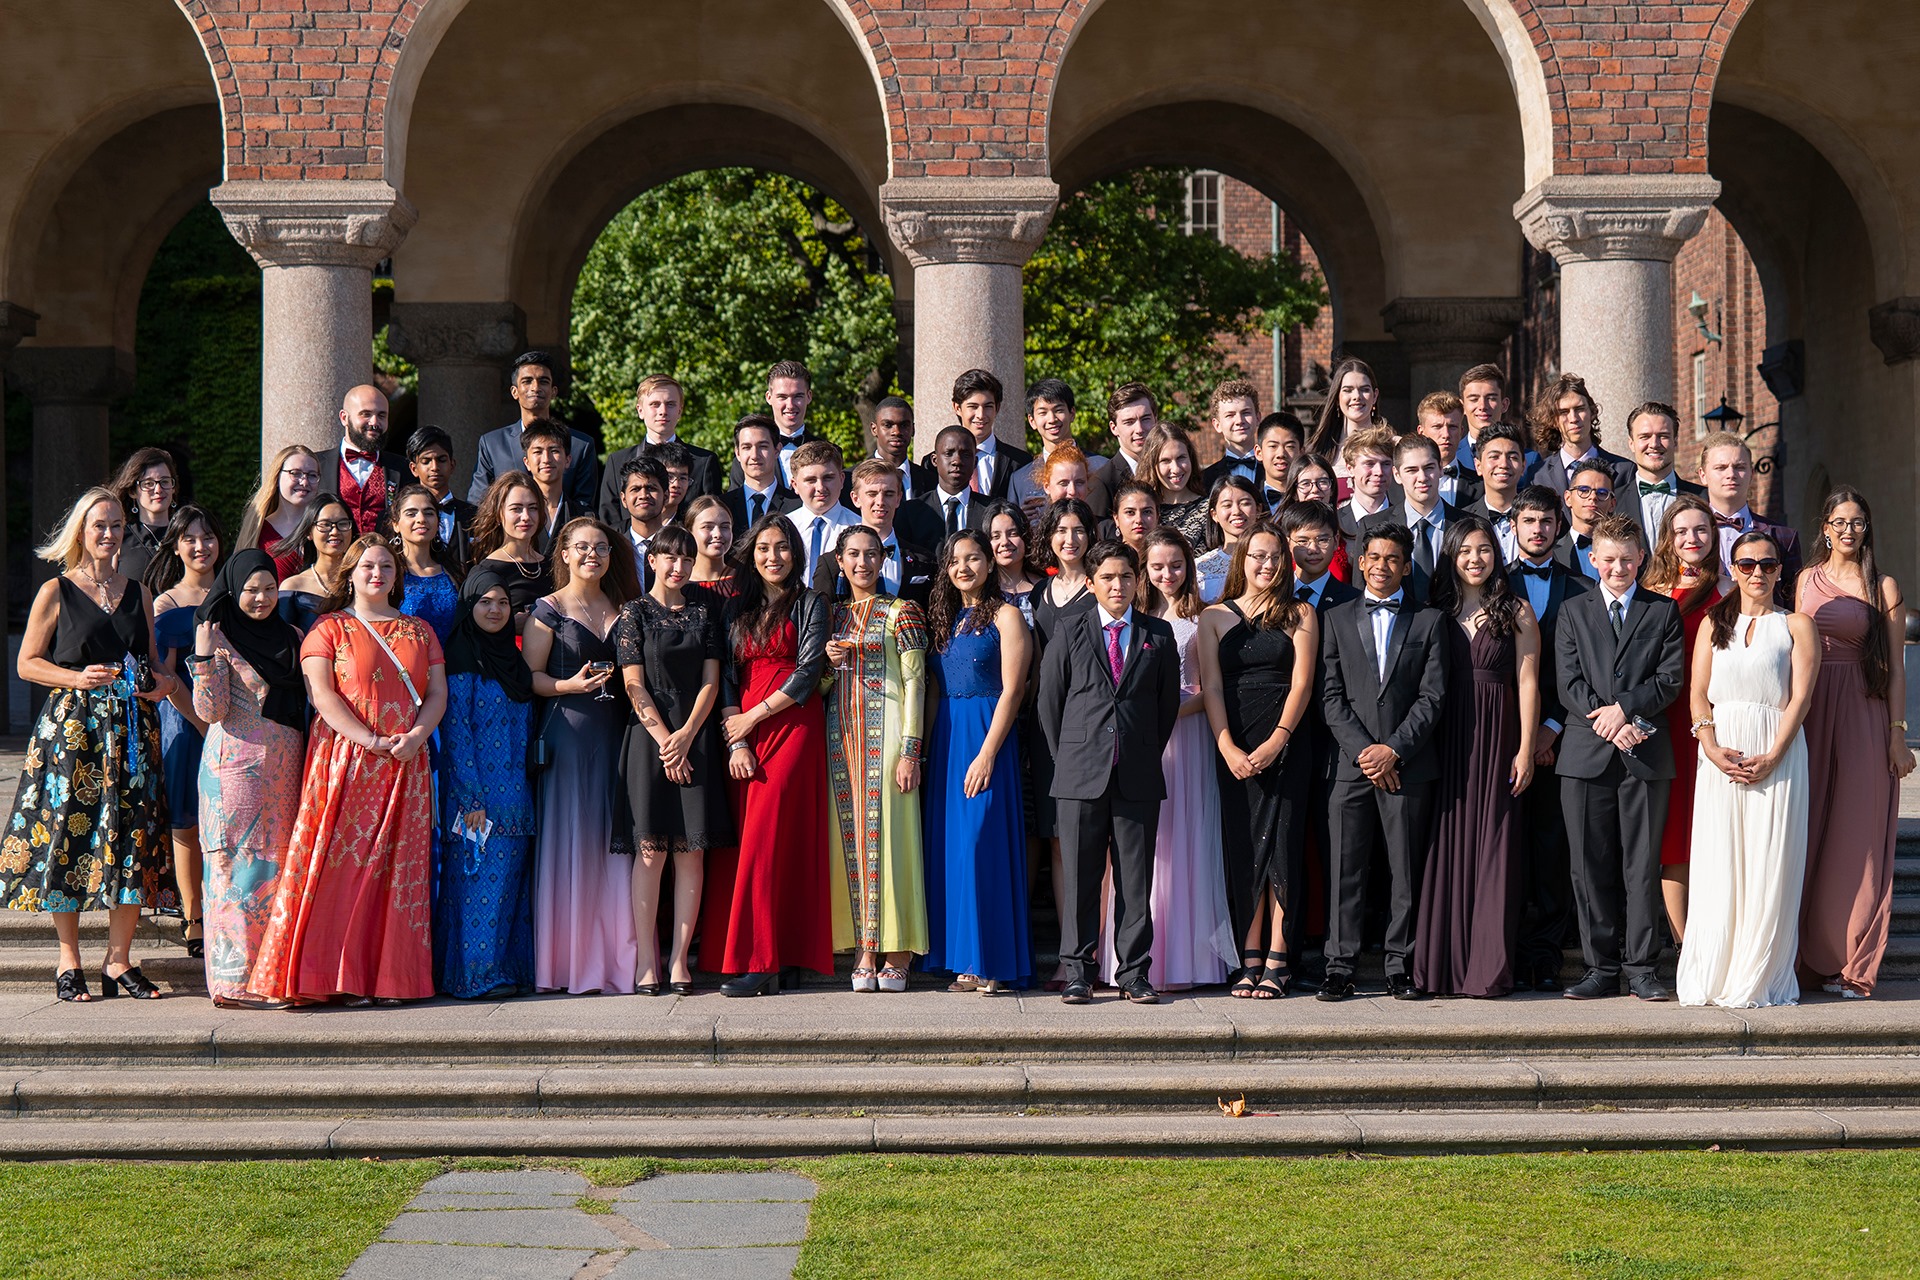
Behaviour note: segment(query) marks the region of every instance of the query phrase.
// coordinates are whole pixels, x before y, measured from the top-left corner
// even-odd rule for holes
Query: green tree
[[[634,443],[642,432],[631,401],[639,379],[652,372],[671,372],[688,390],[681,432],[697,443],[726,452],[732,422],[764,405],[765,370],[780,359],[801,359],[812,371],[815,400],[808,422],[851,454],[861,449],[860,409],[888,393],[895,383],[897,343],[891,285],[882,258],[841,206],[804,183],[771,172],[734,168],[702,171],[674,179],[642,195],[614,218],[590,251],[575,290],[571,331],[576,396],[588,397],[605,421],[609,448]]]
[[[1186,234],[1181,227],[1187,169],[1145,168],[1089,185],[1062,200],[1043,242],[1024,269],[1027,378],[1061,377],[1091,406],[1122,381],[1148,384],[1162,404],[1202,404],[1215,382],[1245,373],[1229,360],[1218,339],[1286,330],[1312,323],[1326,300],[1325,285],[1286,254],[1247,256],[1212,236]],[[1103,412],[1083,412],[1075,435],[1102,448],[1107,442]]]

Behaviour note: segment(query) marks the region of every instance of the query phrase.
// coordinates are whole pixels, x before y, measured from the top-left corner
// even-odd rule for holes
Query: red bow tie
[[[345,448],[342,452],[343,459],[350,461],[374,461],[376,456],[373,452]]]
[[[1728,528],[1739,530],[1744,528],[1744,523],[1740,516],[1725,516],[1715,512],[1713,518],[1716,528]]]

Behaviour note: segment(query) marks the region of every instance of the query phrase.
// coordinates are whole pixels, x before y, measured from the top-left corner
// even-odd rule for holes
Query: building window
[[[1218,240],[1221,236],[1221,174],[1210,171],[1196,171],[1190,175],[1187,188],[1185,230],[1190,235],[1208,235]]]
[[[1694,433],[1697,440],[1705,437],[1707,431],[1705,417],[1710,407],[1708,401],[1707,357],[1705,352],[1695,352],[1692,363],[1694,414]]]

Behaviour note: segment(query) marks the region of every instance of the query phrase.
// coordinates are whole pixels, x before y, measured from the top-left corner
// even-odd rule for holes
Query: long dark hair
[[[1139,593],[1135,604],[1156,615],[1161,601],[1168,603],[1176,617],[1186,620],[1197,618],[1206,606],[1199,593],[1195,550],[1180,530],[1172,526],[1160,526],[1148,534],[1144,542]],[[1184,559],[1185,575],[1180,593],[1168,599],[1152,582],[1146,571],[1146,561],[1158,545],[1178,549]]]
[[[1717,650],[1728,648],[1740,615],[1743,594],[1737,587],[1707,610],[1713,648]],[[1727,556],[1729,565],[1743,546],[1757,542],[1764,542],[1772,548],[1776,559],[1783,559],[1778,542],[1773,534],[1765,529],[1753,528],[1739,535],[1731,545]]]
[[[1517,631],[1521,598],[1512,591],[1500,554],[1500,543],[1491,522],[1476,514],[1464,513],[1449,522],[1443,541],[1440,561],[1436,566],[1430,590],[1430,604],[1458,619],[1464,596],[1454,563],[1467,537],[1480,532],[1491,542],[1494,550],[1494,570],[1481,589],[1482,607],[1487,623],[1496,635],[1509,636]]]
[[[315,527],[326,508],[337,507],[351,518],[352,512],[341,498],[329,492],[315,494],[309,502],[300,522],[284,541],[263,549],[271,555],[284,555],[288,549],[299,549],[303,569],[315,567],[318,561],[318,550],[315,541]]]
[[[1669,593],[1680,583],[1684,569],[1674,544],[1674,526],[1677,515],[1690,511],[1702,513],[1708,520],[1710,533],[1714,530],[1711,508],[1704,499],[1692,494],[1680,494],[1669,506],[1663,516],[1643,579],[1647,587]],[[1713,534],[1714,540],[1710,562],[1714,570],[1676,599],[1681,613],[1687,614],[1704,605],[1718,589],[1718,534]]]
[[[599,587],[617,609],[642,594],[633,545],[629,539],[594,516],[578,516],[566,522],[555,534],[550,552],[550,570],[555,592],[568,585],[572,574],[563,559],[563,552],[570,542],[573,530],[585,528],[598,532],[606,537],[609,547],[609,557]],[[401,574],[404,579],[404,561]]]
[[[955,634],[982,634],[995,625],[1000,606],[1005,600],[988,536],[981,531],[962,529],[945,538],[940,549],[938,570],[930,595],[928,617],[931,644],[934,651],[945,652]],[[985,583],[980,603],[962,619],[966,608],[960,590],[951,583],[949,571],[958,547],[967,542],[972,542],[986,559]]]
[[[1099,522],[1090,505],[1080,499],[1064,498],[1051,503],[1042,516],[1035,541],[1029,544],[1030,559],[1044,571],[1058,571],[1061,567],[1051,545],[1052,538],[1062,520],[1070,516],[1078,519],[1086,533],[1088,552],[1099,537]]]
[[[179,468],[170,452],[162,448],[147,446],[135,450],[123,463],[108,486],[120,500],[128,523],[140,523],[139,510],[135,495],[139,479],[145,470],[156,465],[165,465],[175,486],[172,498],[173,504],[181,500]],[[226,540],[222,537],[223,555],[227,549]]]
[[[195,522],[200,522],[218,540],[220,548],[215,564],[215,570],[230,555],[233,549],[219,523],[209,511],[199,505],[189,504],[175,509],[159,548],[150,562],[143,577],[144,582],[156,598],[184,578],[185,564],[178,553],[178,542]]]
[[[422,484],[414,483],[403,486],[391,499],[387,510],[382,519],[383,528],[400,561],[402,578],[406,572],[404,540],[398,528],[398,513],[409,497],[420,496],[427,498],[435,513],[435,535],[429,549],[429,555],[457,584],[464,578],[465,567],[458,562],[438,533],[438,503],[431,490]]]
[[[795,525],[785,516],[770,510],[748,528],[729,551],[728,562],[734,569],[735,594],[730,605],[729,642],[736,655],[751,641],[761,646],[767,643],[775,629],[788,618],[804,583],[805,550]],[[753,552],[760,535],[772,528],[788,542],[790,571],[776,589],[770,591],[755,564]]]
[[[1832,557],[1831,536],[1824,531],[1838,506],[1848,503],[1858,505],[1866,522],[1860,541],[1860,564],[1869,604],[1875,616],[1863,643],[1862,674],[1870,697],[1885,701],[1889,694],[1891,651],[1881,607],[1881,576],[1873,550],[1871,510],[1863,494],[1852,486],[1841,486],[1830,493],[1823,505],[1820,520],[1821,534],[1806,565],[1807,570],[1827,564]]]
[[[1356,357],[1348,356],[1337,363],[1329,376],[1329,393],[1321,408],[1307,451],[1327,457],[1336,456],[1342,441],[1345,420],[1340,407],[1340,390],[1346,373],[1359,372],[1365,375],[1374,388],[1376,397],[1371,420],[1376,425],[1387,425],[1379,410],[1380,381],[1368,363]]]
[[[1034,562],[1035,550],[1032,524],[1020,506],[1005,498],[993,502],[987,506],[984,527],[987,532],[989,548],[991,552],[991,532],[994,520],[1003,515],[1013,520],[1013,528],[1025,549],[1025,557],[1020,567],[1022,572],[1031,577],[1037,573]]]

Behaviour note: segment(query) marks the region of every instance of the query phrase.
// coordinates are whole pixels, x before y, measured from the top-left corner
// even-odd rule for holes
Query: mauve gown
[[[1861,993],[1872,993],[1887,946],[1891,913],[1899,789],[1888,760],[1891,718],[1886,700],[1868,697],[1862,660],[1869,627],[1886,625],[1877,609],[1837,588],[1818,565],[1807,571],[1804,605],[1820,633],[1822,661],[1804,725],[1810,772],[1809,846],[1800,921],[1800,969],[1824,981],[1835,976]]]
[[[1521,905],[1519,801],[1511,793],[1510,769],[1520,744],[1516,639],[1483,625],[1470,639],[1458,622],[1449,620],[1448,697],[1438,744],[1442,771],[1435,797],[1435,838],[1424,868],[1411,977],[1420,989],[1437,994],[1482,997],[1506,995],[1512,988],[1512,961]],[[1470,686],[1472,697],[1458,696]]]

